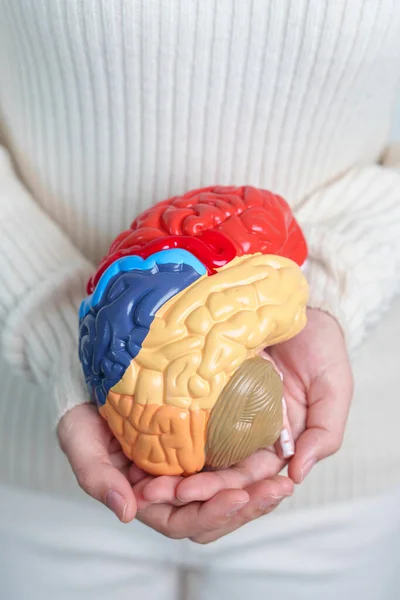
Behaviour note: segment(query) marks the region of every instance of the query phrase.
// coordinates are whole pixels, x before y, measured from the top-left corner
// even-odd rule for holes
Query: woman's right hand
[[[137,511],[137,502],[127,476],[132,463],[123,453],[119,443],[110,430],[106,422],[99,414],[95,406],[87,403],[76,406],[67,412],[60,421],[58,428],[58,436],[61,447],[68,459],[80,486],[88,495],[101,502],[111,509],[121,521],[126,523],[133,520]]]
[[[58,433],[61,447],[67,456],[80,486],[85,492],[111,509],[122,522],[128,523],[136,517],[142,522],[166,536],[175,539],[189,538],[198,543],[208,543],[242,526],[246,523],[274,510],[284,497],[291,495],[294,484],[287,477],[277,476],[250,484],[246,489],[225,489],[213,495],[211,489],[208,501],[183,503],[178,500],[167,502],[151,502],[143,497],[142,490],[155,478],[147,475],[139,469],[124,455],[118,442],[111,432],[107,424],[92,404],[82,404],[68,411],[59,422]],[[174,485],[175,478],[171,477],[171,485]]]

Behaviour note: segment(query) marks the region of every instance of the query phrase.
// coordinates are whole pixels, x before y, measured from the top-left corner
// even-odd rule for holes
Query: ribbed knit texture
[[[159,200],[203,185],[248,184],[271,189],[287,198],[305,231],[310,249],[308,273],[311,290],[310,305],[329,311],[340,319],[352,351],[360,345],[370,324],[376,322],[398,289],[400,258],[400,173],[377,164],[385,148],[391,112],[400,72],[400,4],[394,0],[267,0],[0,0],[0,118],[4,142],[14,162],[14,172],[5,151],[0,154],[0,317],[2,354],[13,366],[47,389],[53,423],[67,410],[87,398],[77,358],[77,310],[89,272],[107,250],[110,242],[139,212]]]

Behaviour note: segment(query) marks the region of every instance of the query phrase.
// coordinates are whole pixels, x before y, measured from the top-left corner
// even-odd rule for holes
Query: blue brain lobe
[[[109,280],[100,300],[80,318],[80,332],[79,355],[92,401],[99,405],[104,405],[109,391],[122,377],[134,357],[138,354],[147,335],[157,310],[171,298],[202,277],[193,266],[181,263],[179,264],[155,264],[148,270],[138,269],[120,273]]]

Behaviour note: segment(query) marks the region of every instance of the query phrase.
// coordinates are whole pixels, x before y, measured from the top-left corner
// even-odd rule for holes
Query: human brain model
[[[80,358],[92,401],[96,403],[127,456],[139,467],[153,475],[195,473],[204,467],[221,468],[237,463],[261,447],[269,447],[279,438],[283,422],[282,379],[272,364],[258,354],[265,347],[290,339],[304,327],[308,289],[301,268],[307,257],[307,247],[301,231],[285,201],[271,192],[248,187],[212,187],[198,190],[159,203],[136,218],[129,229],[119,235],[88,284],[88,295],[80,307]]]

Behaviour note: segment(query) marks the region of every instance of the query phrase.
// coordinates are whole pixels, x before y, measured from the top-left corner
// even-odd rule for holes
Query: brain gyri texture
[[[91,397],[119,440],[125,453],[143,469],[154,474],[186,474],[200,470],[205,465],[226,466],[225,461],[238,460],[279,435],[282,390],[277,378],[256,354],[263,348],[296,335],[305,326],[305,308],[308,294],[306,281],[300,268],[308,254],[304,238],[285,201],[268,191],[245,188],[207,188],[159,203],[139,216],[128,230],[119,235],[88,284],[89,295],[82,304],[80,314],[80,357]],[[238,422],[229,424],[239,437],[231,438],[220,416],[229,413],[229,402],[235,401],[237,409],[230,413]],[[274,393],[259,394],[260,381],[270,382]]]

